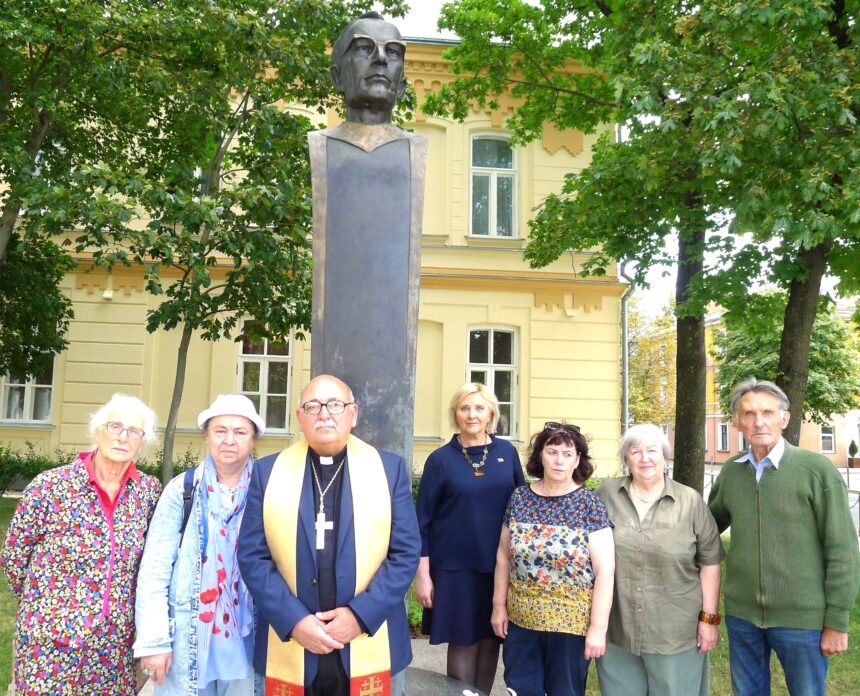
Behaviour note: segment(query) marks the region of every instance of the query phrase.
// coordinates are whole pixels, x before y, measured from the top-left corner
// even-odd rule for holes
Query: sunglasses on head
[[[544,423],[544,429],[552,431],[562,430],[570,433],[581,434],[581,430],[579,425],[563,423],[553,421],[549,421]]]

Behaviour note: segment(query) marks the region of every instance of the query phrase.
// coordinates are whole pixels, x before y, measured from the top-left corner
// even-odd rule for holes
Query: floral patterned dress
[[[509,620],[523,629],[584,635],[589,624],[595,575],[591,564],[588,534],[612,526],[603,503],[593,492],[583,486],[566,495],[550,497],[539,496],[528,486],[520,486],[513,492],[505,516],[510,532],[510,582],[508,594]]]
[[[117,497],[112,515],[102,504],[84,462],[92,455],[86,452],[71,464],[42,473],[27,487],[10,524],[0,560],[19,603],[16,628],[15,683],[17,695],[127,695],[135,693],[135,676],[131,649],[134,627],[134,598],[135,578],[143,548],[147,525],[159,497],[160,483],[153,477],[140,474],[130,464],[130,474]]]

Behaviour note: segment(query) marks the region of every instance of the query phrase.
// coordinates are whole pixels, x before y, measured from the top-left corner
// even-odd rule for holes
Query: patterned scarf
[[[230,681],[247,678],[250,673],[243,639],[253,629],[253,611],[251,598],[240,576],[236,551],[240,525],[254,460],[249,457],[232,501],[222,498],[214,462],[208,454],[203,464],[203,474],[198,489],[203,517],[203,537],[205,544],[202,556],[200,606],[198,621],[198,657],[199,673],[198,688],[203,689],[210,682],[216,680]]]

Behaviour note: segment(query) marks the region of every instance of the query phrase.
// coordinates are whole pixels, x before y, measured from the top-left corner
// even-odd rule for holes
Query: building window
[[[37,377],[29,380],[25,380],[11,376],[7,376],[1,379],[2,387],[2,419],[11,421],[34,422],[49,422],[51,418],[53,372],[54,367],[52,362],[46,371]]]
[[[513,437],[516,427],[516,415],[515,410],[517,385],[515,332],[509,330],[483,328],[469,330],[467,381],[483,384],[493,391],[499,401],[500,406],[499,423],[495,434],[506,437]]]
[[[729,423],[719,423],[719,435],[718,440],[719,442],[718,451],[723,452],[729,451]]]
[[[835,432],[833,426],[821,426],[821,452],[828,453],[835,453]]]
[[[275,341],[266,339],[256,340],[246,334],[242,336],[238,366],[239,391],[251,399],[266,424],[267,429],[285,431],[289,429],[289,411],[292,363],[291,339]],[[245,329],[253,322],[244,322]]]
[[[748,444],[742,432],[738,432],[739,444],[739,452],[745,452],[749,450]]]
[[[477,236],[511,238],[516,236],[515,225],[515,194],[516,188],[514,152],[507,139],[499,136],[477,136],[472,139],[471,167],[471,234]]]

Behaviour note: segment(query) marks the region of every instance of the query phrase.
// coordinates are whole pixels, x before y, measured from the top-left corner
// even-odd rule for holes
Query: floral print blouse
[[[583,486],[566,495],[547,497],[538,495],[527,485],[517,488],[512,494],[505,516],[510,532],[510,583],[508,593],[509,620],[521,628],[544,631],[584,635],[588,628],[595,575],[590,560],[589,533],[612,527],[603,503],[593,492]]]
[[[92,454],[82,454],[71,464],[40,473],[26,489],[9,526],[0,560],[19,603],[16,628],[15,682],[17,694],[135,694],[131,646],[134,628],[134,600],[135,578],[143,549],[146,530],[160,493],[160,484],[154,477],[138,474],[135,468],[118,493],[112,514],[102,503],[84,464]]]

